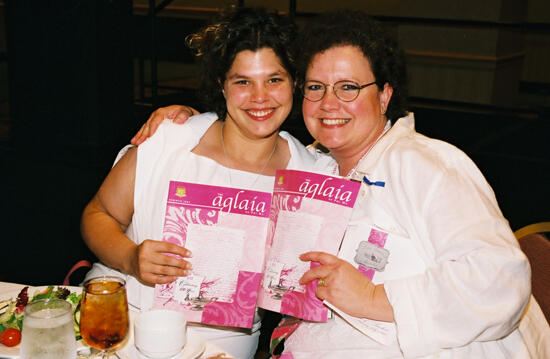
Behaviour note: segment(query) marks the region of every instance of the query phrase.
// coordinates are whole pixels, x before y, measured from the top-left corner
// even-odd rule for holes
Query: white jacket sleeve
[[[443,348],[458,347],[477,341],[487,341],[499,339],[508,334],[517,327],[522,312],[530,297],[530,267],[497,204],[493,191],[477,168],[467,156],[458,151],[451,151],[451,160],[438,158],[427,160],[415,152],[400,157],[399,178],[395,183],[403,188],[394,195],[406,214],[404,220],[414,228],[414,233],[433,256],[433,262],[424,274],[385,282],[385,289],[394,312],[399,344],[406,358],[418,357],[434,353]]]

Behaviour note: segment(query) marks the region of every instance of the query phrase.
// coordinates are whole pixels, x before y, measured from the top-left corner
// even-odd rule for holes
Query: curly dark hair
[[[201,58],[202,72],[201,101],[205,107],[216,112],[219,119],[224,120],[227,113],[226,102],[222,93],[222,89],[226,74],[230,69],[237,54],[242,51],[247,50],[255,51],[264,48],[271,48],[278,57],[286,70],[292,78],[295,72],[292,42],[296,35],[296,26],[289,18],[270,12],[263,8],[237,8],[233,7],[220,12],[213,23],[198,32],[187,37],[185,44]]]
[[[384,31],[379,23],[361,11],[342,10],[319,15],[306,25],[296,42],[297,50],[299,47],[300,55],[296,61],[297,73],[296,77],[299,88],[304,82],[308,66],[315,55],[331,48],[342,45],[357,46],[368,60],[375,78],[378,89],[382,89],[387,82],[393,89],[393,93],[385,115],[393,122],[400,117],[404,116],[406,112],[407,86],[407,79],[406,68],[403,54],[398,47],[396,42]]]

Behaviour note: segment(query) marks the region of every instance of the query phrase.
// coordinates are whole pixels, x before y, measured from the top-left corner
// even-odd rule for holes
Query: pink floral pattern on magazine
[[[217,325],[250,328],[253,323],[257,295],[263,261],[264,251],[271,197],[269,193],[222,187],[172,181],[170,185],[165,217],[163,240],[190,248],[194,256],[188,259],[193,265],[192,273],[169,284],[156,286],[153,307],[175,310],[184,312],[189,322],[198,322]]]

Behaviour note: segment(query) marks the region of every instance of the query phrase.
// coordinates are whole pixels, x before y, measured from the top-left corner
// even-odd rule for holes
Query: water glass
[[[76,355],[76,346],[75,335],[72,316],[72,308],[71,304],[64,300],[58,299],[48,299],[31,302],[25,308],[23,323],[22,338],[20,350],[20,359],[74,359]]]

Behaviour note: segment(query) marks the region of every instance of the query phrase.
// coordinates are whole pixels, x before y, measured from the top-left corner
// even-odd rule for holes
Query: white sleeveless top
[[[162,123],[154,135],[138,147],[134,193],[134,214],[125,234],[138,244],[147,239],[161,240],[166,206],[169,182],[173,180],[220,186],[230,186],[259,191],[272,192],[274,177],[227,168],[207,157],[200,156],[191,152],[204,134],[217,118],[212,112],[191,117],[183,126],[167,121]],[[215,329],[210,326],[202,326],[199,330],[206,338],[214,342],[238,358],[253,357],[256,348],[260,325],[260,317],[256,314],[252,330],[247,330],[227,328]],[[130,305],[141,310],[146,310],[152,307],[154,288],[143,285],[134,277],[120,273],[97,262],[87,276],[88,277],[109,273],[126,278],[128,301]],[[287,141],[291,156],[287,168],[309,171],[315,171],[315,159],[299,141],[286,132],[282,131],[278,134]],[[129,146],[119,152],[116,162],[125,154]]]

